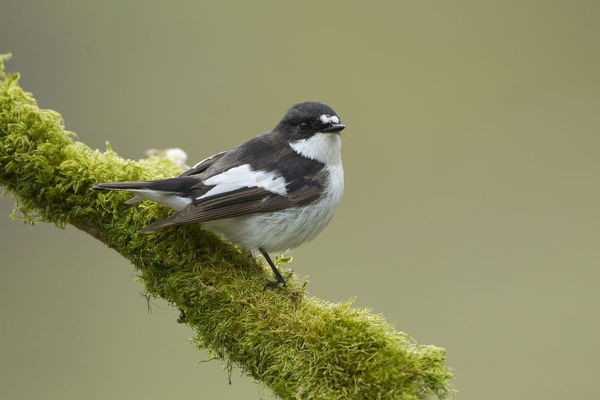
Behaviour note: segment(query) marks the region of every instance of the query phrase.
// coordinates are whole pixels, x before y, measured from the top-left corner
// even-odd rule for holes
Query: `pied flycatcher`
[[[287,285],[267,252],[280,252],[297,247],[319,234],[334,215],[344,189],[340,132],[345,128],[332,108],[319,102],[304,102],[291,107],[277,125],[271,131],[258,136],[228,151],[218,153],[198,163],[177,177],[153,181],[100,183],[92,187],[97,190],[124,190],[136,194],[126,203],[133,204],[143,200],[151,200],[171,207],[178,213],[147,226],[142,232],[190,223],[201,222],[203,228],[219,234],[229,241],[251,250],[259,250],[271,267],[277,280],[266,285]]]

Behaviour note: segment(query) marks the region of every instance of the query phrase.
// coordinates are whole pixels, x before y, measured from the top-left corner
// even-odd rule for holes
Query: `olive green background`
[[[346,192],[335,219],[318,239],[293,252],[295,272],[309,277],[311,294],[333,301],[355,298],[357,304],[379,312],[420,342],[445,346],[460,399],[596,398],[600,367],[600,242],[600,3],[596,1],[494,1],[286,2],[14,1],[0,0],[0,52],[14,53],[7,69],[22,72],[21,84],[45,107],[62,112],[67,128],[92,147],[104,149],[106,140],[124,157],[141,158],[147,148],[182,147],[193,162],[230,147],[271,128],[294,101],[319,100],[333,106],[349,129],[343,132]],[[31,228],[8,218],[14,202],[8,198],[0,201],[0,399],[99,399],[270,398],[269,391],[234,370],[229,384],[224,365],[190,345],[191,330],[176,323],[177,312],[164,303],[154,303],[149,312],[130,263],[103,244],[70,227],[63,231],[42,223]]]

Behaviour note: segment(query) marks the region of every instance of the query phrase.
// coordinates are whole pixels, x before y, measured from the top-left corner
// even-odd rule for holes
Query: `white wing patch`
[[[287,194],[285,178],[272,172],[262,171],[253,171],[247,163],[240,166],[232,168],[219,174],[213,176],[203,181],[204,185],[215,186],[203,195],[196,198],[198,200],[216,195],[233,191],[246,187],[259,187],[274,193],[282,195]]]
[[[324,115],[320,115],[319,120],[324,124],[328,124],[332,123],[335,124],[339,124],[340,120],[339,119],[336,115],[331,115],[322,114]]]

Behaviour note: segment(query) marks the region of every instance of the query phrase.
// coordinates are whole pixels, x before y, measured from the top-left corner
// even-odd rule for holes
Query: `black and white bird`
[[[319,102],[304,102],[291,107],[280,121],[271,131],[258,136],[228,151],[218,153],[198,163],[177,177],[155,181],[100,183],[93,187],[97,190],[125,190],[137,195],[127,202],[133,204],[143,199],[164,204],[179,212],[145,227],[145,232],[178,225],[200,222],[202,227],[252,251],[258,250],[267,260],[277,280],[266,285],[287,284],[269,256],[268,252],[281,252],[295,248],[312,239],[323,230],[333,216],[343,193],[344,186],[340,132],[345,128],[332,108]]]

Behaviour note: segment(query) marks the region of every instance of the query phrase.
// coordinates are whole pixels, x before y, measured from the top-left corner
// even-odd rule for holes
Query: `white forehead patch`
[[[323,124],[327,124],[331,123],[338,124],[339,122],[339,118],[335,115],[329,116],[331,115],[322,114],[324,115],[320,115],[319,119]]]

